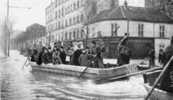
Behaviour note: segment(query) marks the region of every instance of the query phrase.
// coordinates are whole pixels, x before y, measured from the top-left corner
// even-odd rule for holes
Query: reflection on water
[[[146,92],[142,85],[143,81],[141,77],[133,77],[128,80],[121,81],[103,84],[98,85],[93,83],[91,80],[82,80],[77,78],[51,74],[38,72],[29,72],[30,68],[28,67],[22,68],[22,64],[23,64],[25,59],[12,58],[5,62],[1,60],[1,67],[0,69],[1,73],[0,77],[1,83],[0,81],[1,91],[1,99],[4,100],[75,100],[79,99],[88,100],[96,100],[94,99],[101,100],[143,100],[143,98],[146,93]]]

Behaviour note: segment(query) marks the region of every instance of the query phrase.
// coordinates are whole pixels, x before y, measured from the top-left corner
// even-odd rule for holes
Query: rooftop
[[[151,8],[135,7],[126,6],[128,7],[122,6],[118,6],[120,7],[115,7],[115,8],[103,11],[96,15],[90,19],[89,18],[88,24],[90,24],[101,21],[108,20],[126,20],[141,21],[152,22],[169,23],[173,23],[173,20],[167,16],[163,11],[162,13],[159,9]]]

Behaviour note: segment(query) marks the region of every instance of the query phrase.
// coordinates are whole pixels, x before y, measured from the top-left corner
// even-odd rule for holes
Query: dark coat
[[[38,55],[38,59],[36,63],[39,65],[43,64],[42,63],[42,56],[43,52],[40,52]]]
[[[72,56],[72,64],[75,65],[80,65],[79,60],[78,60],[81,54],[82,54],[82,50],[79,49],[75,51]]]
[[[60,53],[60,57],[62,61],[63,64],[66,64],[66,55],[65,51],[61,51]]]
[[[41,57],[41,59],[42,63],[47,64],[49,63],[49,54],[47,53],[43,53]]]
[[[159,51],[159,56],[158,60],[159,58],[159,63],[161,64],[165,64],[166,62],[166,57],[165,52],[161,51],[160,53]]]
[[[48,62],[51,63],[52,63],[52,52],[48,52],[47,56],[48,54]]]
[[[118,50],[118,65],[120,65],[129,64],[130,60],[131,53],[130,49],[126,46],[123,46],[123,45],[119,47]]]
[[[89,62],[88,55],[87,53],[82,53],[79,58],[79,62],[81,66],[89,66]]]
[[[56,52],[55,50],[52,55],[53,60],[52,58],[53,65],[54,64],[62,64],[62,60],[61,60],[60,56],[59,52],[60,53],[59,51]]]
[[[150,66],[156,65],[155,64],[155,50],[154,49],[150,49],[148,54]]]
[[[31,56],[31,61],[36,62],[38,59],[38,51],[35,49],[34,48]]]
[[[103,59],[101,55],[101,52],[97,53],[97,54],[95,58],[95,67],[100,68],[104,68]]]

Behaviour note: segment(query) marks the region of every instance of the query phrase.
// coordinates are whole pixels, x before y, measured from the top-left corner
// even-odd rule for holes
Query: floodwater
[[[138,76],[132,77],[128,80],[119,81],[103,84],[96,84],[90,80],[85,80],[73,77],[66,76],[40,72],[31,72],[31,70],[30,66],[27,66],[23,67],[26,58],[16,53],[10,58],[0,58],[0,82],[1,96],[0,100],[143,100],[144,96],[146,95],[146,91],[144,87],[143,86],[143,80],[141,76]]]

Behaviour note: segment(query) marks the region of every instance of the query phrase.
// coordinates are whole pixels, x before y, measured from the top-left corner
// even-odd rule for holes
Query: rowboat
[[[173,93],[170,93],[165,91],[158,88],[158,86],[157,86],[152,93],[149,99],[152,100],[173,100]],[[146,73],[145,75],[144,73],[144,84],[145,82],[144,86],[148,92],[152,89],[152,86],[154,83],[159,74],[160,74],[161,70],[157,70],[155,71]]]
[[[114,77],[119,76],[126,75],[130,73],[134,73],[138,71],[137,64],[129,64],[117,67],[116,65],[116,67],[104,68],[94,68],[83,66],[66,65],[62,64],[56,65],[38,65],[34,62],[30,62],[31,68],[32,66],[32,71],[39,71],[51,73],[58,74],[68,75],[78,77],[82,74],[85,69],[85,73],[82,76],[82,78],[96,79],[100,79]]]

